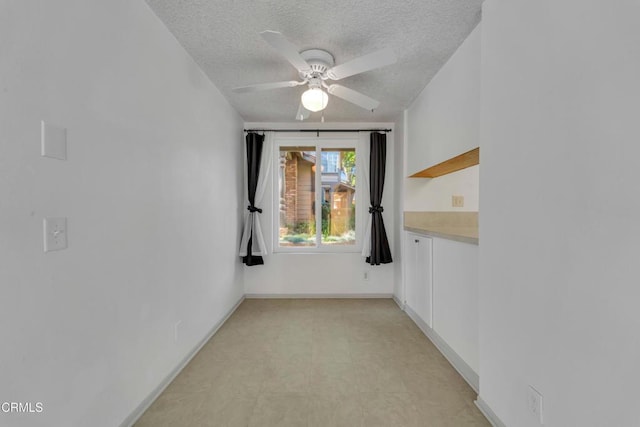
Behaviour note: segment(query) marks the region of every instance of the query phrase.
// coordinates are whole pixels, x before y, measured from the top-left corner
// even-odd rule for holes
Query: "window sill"
[[[295,254],[299,255],[316,254],[359,254],[362,252],[362,248],[354,247],[356,248],[285,248],[279,247],[272,250],[272,254]]]

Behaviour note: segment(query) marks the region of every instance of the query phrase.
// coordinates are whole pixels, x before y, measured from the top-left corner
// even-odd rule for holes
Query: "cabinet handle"
[[[417,239],[413,240],[416,242],[414,243],[419,243],[419,240]]]

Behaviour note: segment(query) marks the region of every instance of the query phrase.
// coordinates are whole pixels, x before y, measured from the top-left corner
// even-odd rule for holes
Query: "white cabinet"
[[[433,330],[477,373],[479,368],[478,363],[479,332],[478,323],[479,318],[478,309],[478,263],[479,245],[465,243],[439,238],[433,238]]]
[[[427,326],[432,327],[432,241],[431,238],[408,232],[405,236],[405,303]]]
[[[479,339],[478,316],[478,262],[479,246],[471,243],[465,243],[437,237],[432,237],[405,231],[404,283],[405,308],[407,313],[473,387],[478,388],[478,356]]]
[[[481,65],[480,58],[481,38],[480,23],[425,88],[408,109],[406,114],[407,140],[406,173],[410,175],[473,149],[479,146],[480,103],[480,87]]]

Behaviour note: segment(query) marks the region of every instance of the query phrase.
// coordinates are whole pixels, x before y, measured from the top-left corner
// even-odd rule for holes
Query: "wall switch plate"
[[[46,157],[62,160],[67,160],[67,133],[66,129],[41,121],[41,156]]]
[[[366,269],[363,273],[363,279],[364,281],[368,281],[369,279],[369,271],[366,271]]]
[[[529,411],[535,418],[541,426],[543,423],[543,397],[536,389],[531,386],[528,386],[527,391],[527,403]]]
[[[457,195],[453,195],[452,198],[452,206],[455,207],[464,207],[464,196]]]
[[[44,234],[44,251],[47,252],[61,250],[67,248],[67,218],[45,218],[43,222]]]

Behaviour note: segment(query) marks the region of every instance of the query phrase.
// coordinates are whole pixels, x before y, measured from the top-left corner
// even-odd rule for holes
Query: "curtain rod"
[[[274,132],[296,132],[309,133],[332,132],[386,132],[391,132],[393,129],[244,129],[244,132],[265,132],[269,131]]]

